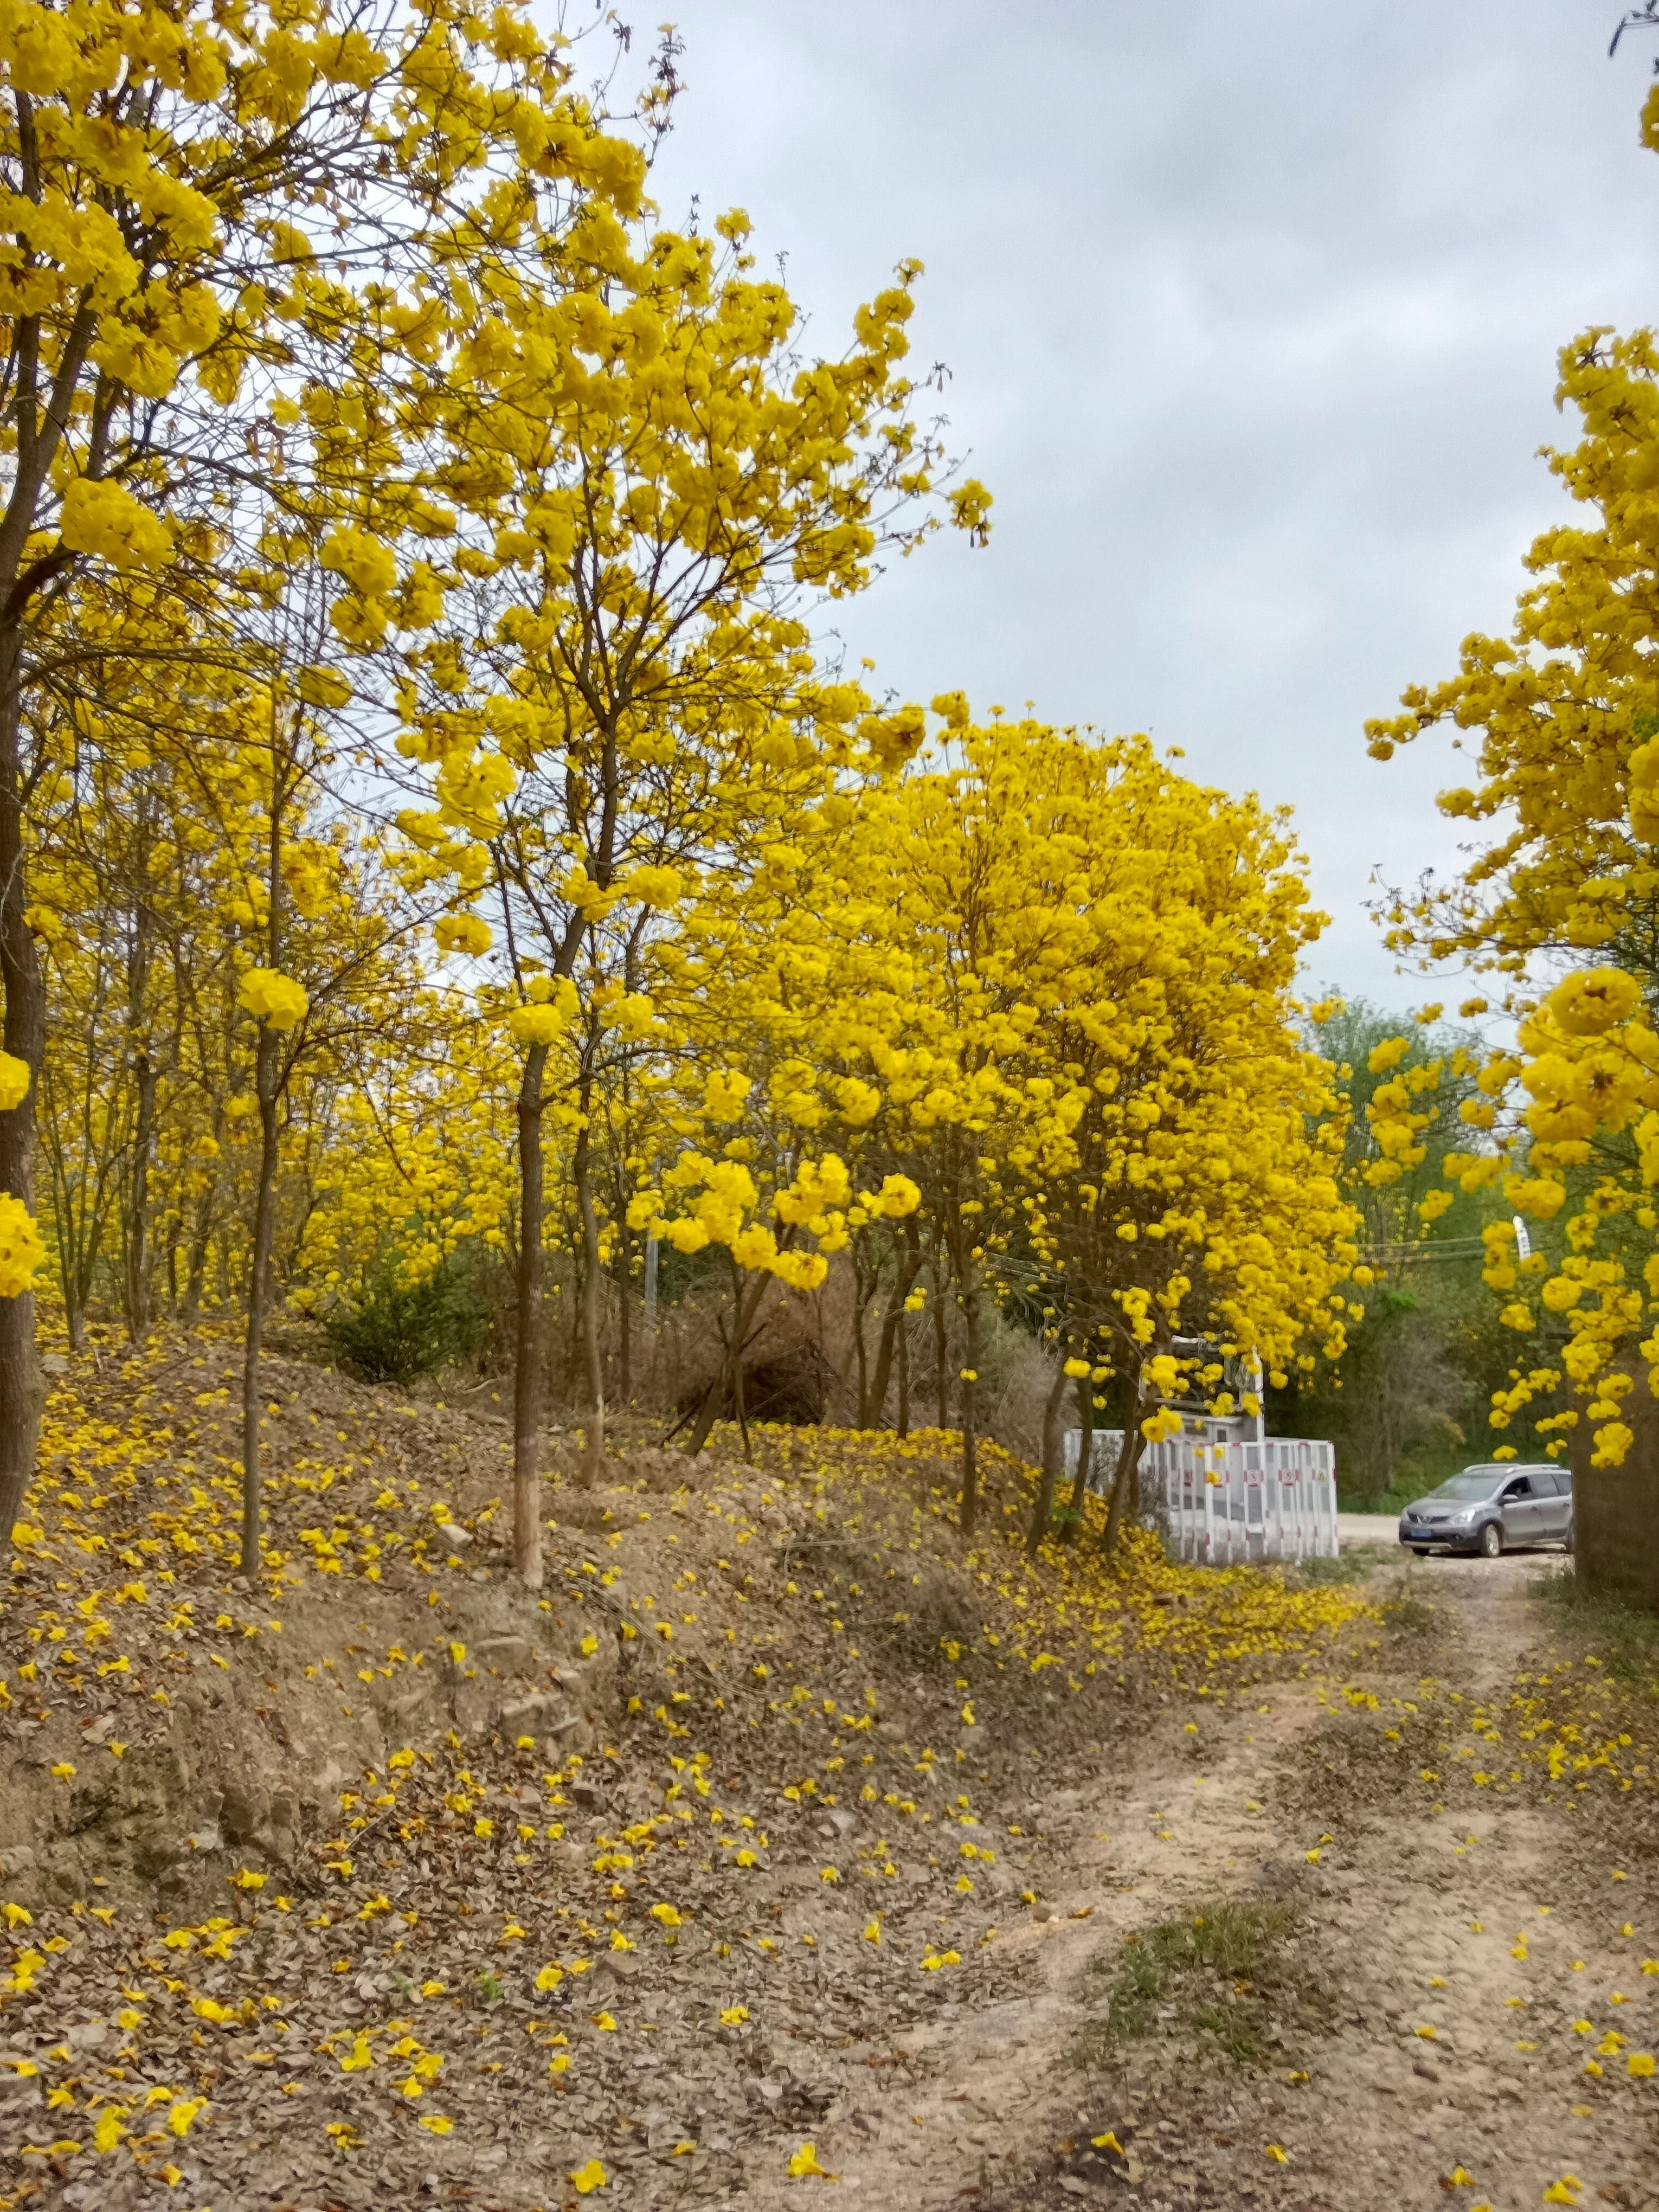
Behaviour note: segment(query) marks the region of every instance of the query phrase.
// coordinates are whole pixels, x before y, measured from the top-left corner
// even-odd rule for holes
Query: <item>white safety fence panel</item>
[[[1289,1559],[1339,1555],[1334,1447],[1328,1441],[1282,1438],[1212,1444],[1178,1437],[1144,1446],[1139,1468],[1140,1517],[1160,1532],[1172,1556],[1200,1564],[1226,1565],[1262,1559]],[[1097,1492],[1109,1488],[1121,1446],[1121,1431],[1096,1432],[1088,1487]],[[1075,1431],[1067,1438],[1067,1461],[1074,1467],[1079,1442]]]

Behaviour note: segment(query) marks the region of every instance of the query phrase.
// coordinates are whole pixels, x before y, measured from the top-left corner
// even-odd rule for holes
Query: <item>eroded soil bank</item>
[[[219,1352],[200,1341],[63,1383],[1,1633],[0,1852],[10,1962],[0,1982],[0,2203],[81,2207],[300,2208],[806,2203],[827,2191],[910,2204],[1352,2207],[1648,2200],[1656,2083],[1631,2064],[1655,2047],[1652,1681],[1630,1638],[1528,1595],[1551,1559],[1376,1567],[1356,1586],[1169,1567],[1145,1544],[1110,1570],[1087,1540],[1029,1561],[1018,1540],[1030,1474],[993,1453],[985,1522],[971,1546],[952,1527],[949,1441],[773,1431],[696,1469],[637,1440],[597,1491],[557,1487],[545,1589],[516,1589],[500,1540],[504,1434],[493,1409],[407,1405],[298,1365],[272,1365],[270,1549],[258,1589],[234,1581],[234,1478]]]

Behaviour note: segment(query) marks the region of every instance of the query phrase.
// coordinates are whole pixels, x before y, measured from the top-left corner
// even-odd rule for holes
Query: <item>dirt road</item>
[[[1559,1554],[1402,1564],[1389,1548],[1370,1563],[1382,1618],[1373,1674],[1277,1687],[1224,1715],[1171,1718],[1167,1737],[1139,1748],[1131,1771],[1033,1808],[1035,1824],[1072,1839],[1072,1884],[995,1942],[1029,1966],[1026,1993],[986,2012],[902,2039],[860,2105],[844,2100],[819,2134],[815,2157],[846,2191],[896,2206],[1029,2207],[1121,2200],[1161,2212],[1223,2212],[1255,2203],[1307,2212],[1393,2212],[1448,2203],[1500,2212],[1546,2202],[1659,2207],[1659,2081],[1638,2078],[1625,2054],[1653,2051],[1659,2038],[1659,1893],[1653,1866],[1603,1867],[1582,1824],[1474,1765],[1529,1650],[1550,1631],[1531,1584],[1560,1571]],[[1470,1735],[1433,1753],[1463,1759],[1456,1809],[1435,1796],[1438,1769],[1399,1767],[1428,1706]],[[777,2175],[750,2184],[744,2207],[796,2203],[819,2182]]]

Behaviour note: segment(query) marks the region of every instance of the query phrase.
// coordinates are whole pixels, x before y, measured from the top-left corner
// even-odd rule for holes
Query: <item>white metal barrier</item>
[[[1159,1532],[1173,1557],[1203,1564],[1224,1565],[1263,1559],[1288,1559],[1339,1555],[1334,1447],[1328,1441],[1273,1437],[1255,1442],[1209,1442],[1182,1437],[1143,1446],[1139,1468],[1140,1518]],[[1098,1492],[1110,1488],[1121,1447],[1121,1431],[1097,1431],[1087,1486]],[[1075,1468],[1079,1437],[1074,1430],[1066,1438],[1068,1471]]]

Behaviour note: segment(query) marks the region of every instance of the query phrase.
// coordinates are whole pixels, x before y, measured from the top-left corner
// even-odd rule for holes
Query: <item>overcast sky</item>
[[[1448,675],[1468,630],[1505,627],[1527,544],[1565,505],[1536,449],[1565,432],[1552,401],[1558,347],[1592,322],[1627,327],[1659,314],[1659,160],[1638,148],[1635,120],[1658,39],[1648,33],[1606,57],[1620,0],[681,0],[687,91],[653,185],[666,219],[746,207],[763,258],[781,252],[817,347],[840,350],[852,311],[906,254],[924,260],[913,359],[949,362],[951,439],[996,495],[992,546],[975,553],[953,532],[890,572],[840,623],[848,650],[878,661],[877,684],[913,698],[960,686],[973,701],[1180,744],[1202,777],[1294,803],[1318,901],[1333,916],[1313,975],[1400,1006],[1420,1002],[1424,986],[1396,976],[1364,908],[1373,867],[1395,882],[1456,857],[1431,796],[1458,776],[1443,742],[1373,764],[1360,731],[1410,681]]]

